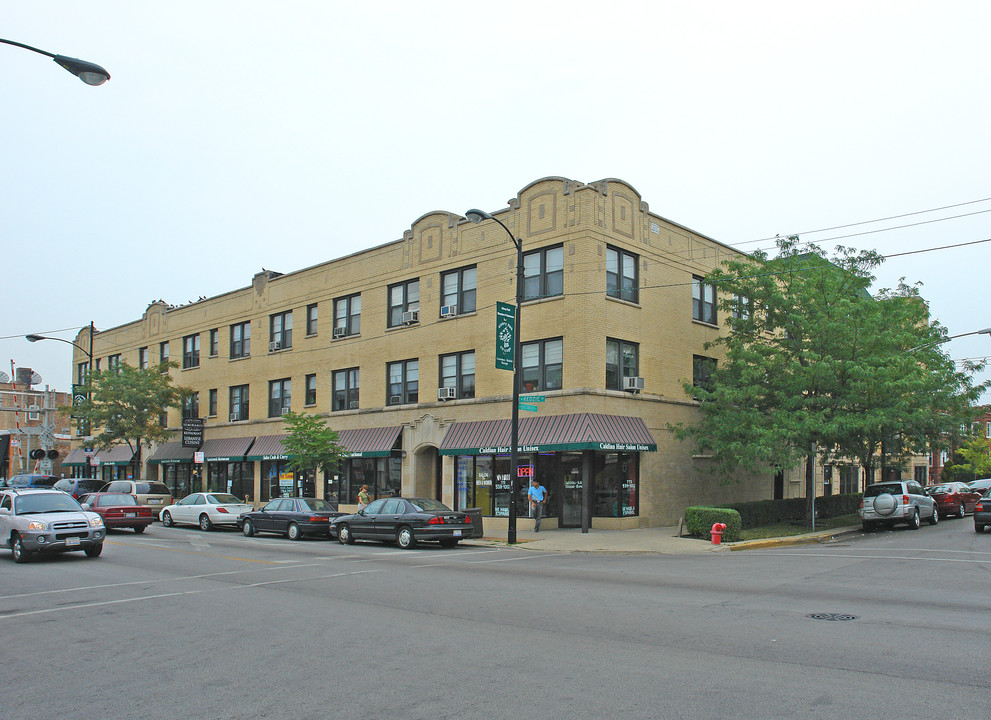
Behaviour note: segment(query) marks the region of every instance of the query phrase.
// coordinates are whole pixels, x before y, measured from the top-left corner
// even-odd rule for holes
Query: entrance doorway
[[[441,474],[441,465],[437,448],[432,446],[426,446],[416,452],[413,465],[413,487],[410,496],[431,498],[442,501]]]
[[[582,527],[582,491],[583,487],[582,466],[582,453],[561,453],[559,473],[561,490],[560,494],[560,527]]]

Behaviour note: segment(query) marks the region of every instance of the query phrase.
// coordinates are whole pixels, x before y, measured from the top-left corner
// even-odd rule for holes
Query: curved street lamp
[[[16,46],[53,58],[56,63],[76,76],[85,83],[92,86],[98,86],[110,79],[110,74],[102,67],[94,63],[61,55],[57,55],[25,44],[0,38],[0,43]]]
[[[517,251],[516,270],[515,330],[513,366],[513,390],[511,432],[511,473],[510,484],[511,488],[508,523],[507,543],[514,545],[517,541],[517,489],[519,460],[518,456],[519,440],[519,411],[521,384],[521,306],[523,299],[523,264],[522,239],[516,238],[503,222],[483,210],[471,209],[466,212],[467,219],[474,224],[478,224],[485,220],[492,220],[499,224],[510,237]]]
[[[984,334],[991,335],[991,327],[980,330],[948,336],[939,340],[917,346],[909,349],[907,352],[911,353],[922,348],[943,343],[953,339],[966,336]]]

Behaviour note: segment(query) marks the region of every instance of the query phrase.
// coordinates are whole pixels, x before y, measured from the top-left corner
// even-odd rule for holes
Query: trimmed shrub
[[[740,514],[733,509],[704,506],[693,506],[686,509],[685,514],[685,529],[690,536],[708,539],[710,538],[712,525],[718,522],[727,524],[723,534],[723,540],[728,541],[740,540],[742,527]]]
[[[801,524],[805,520],[806,498],[790,498],[778,500],[768,500],[727,504],[721,507],[735,510],[739,513],[743,527],[752,528],[785,523]],[[851,494],[835,495],[815,498],[816,516],[823,519],[856,512],[859,507],[861,496],[860,492]]]

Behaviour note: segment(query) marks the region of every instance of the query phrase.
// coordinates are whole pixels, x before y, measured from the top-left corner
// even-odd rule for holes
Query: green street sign
[[[496,354],[495,365],[496,369],[514,370],[515,324],[516,308],[512,304],[497,302],[496,311],[497,318],[496,333]]]
[[[518,407],[522,410],[533,412],[538,412],[538,406],[534,405],[525,404],[521,402]]]
[[[530,403],[537,402],[545,402],[545,395],[521,395],[519,398],[520,402]]]

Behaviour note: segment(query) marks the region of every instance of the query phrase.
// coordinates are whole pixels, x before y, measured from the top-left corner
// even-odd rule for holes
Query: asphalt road
[[[671,556],[546,553],[499,547],[420,548],[409,552],[386,546],[275,538],[152,526],[144,535],[112,533],[99,560],[77,553],[16,565],[0,550],[0,718],[431,718],[877,718],[986,717],[991,534],[975,535],[970,517],[930,527],[846,536],[837,543],[742,552]]]

